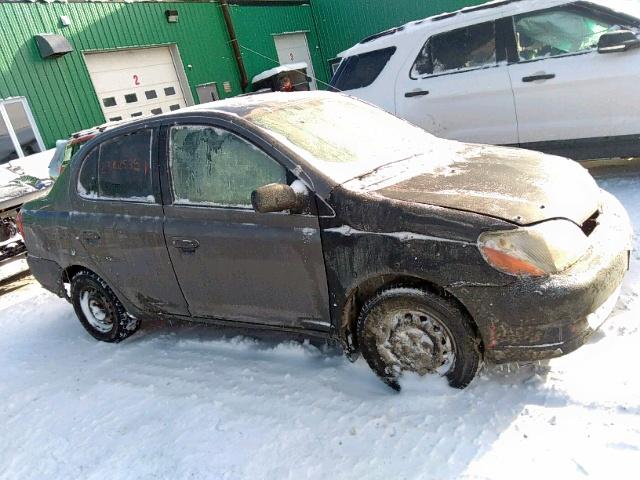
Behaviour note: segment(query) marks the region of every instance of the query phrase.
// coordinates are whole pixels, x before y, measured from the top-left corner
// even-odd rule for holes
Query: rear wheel
[[[404,372],[412,372],[421,376],[435,374],[446,377],[452,387],[463,388],[469,384],[478,370],[481,360],[479,341],[467,315],[453,303],[442,297],[421,289],[409,288],[392,288],[379,293],[365,304],[358,319],[357,329],[359,345],[363,356],[369,365],[383,381],[396,390],[400,390],[399,380]]]
[[[108,342],[119,342],[136,332],[139,326],[139,321],[128,315],[124,307],[106,283],[97,275],[88,271],[81,271],[71,278],[71,299],[75,312],[84,328],[97,340]]]

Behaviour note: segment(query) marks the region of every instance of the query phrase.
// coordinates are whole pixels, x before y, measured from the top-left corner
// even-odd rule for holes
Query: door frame
[[[312,214],[297,214],[295,216],[316,217],[318,234],[321,235],[322,229],[319,219],[326,218],[327,205],[313,189],[312,180],[307,173],[302,175],[294,173],[300,168],[298,163],[275,146],[250,130],[228,118],[217,115],[203,115],[195,113],[181,116],[159,119],[158,125],[158,137],[157,160],[159,169],[161,201],[163,207],[174,206],[170,160],[169,130],[172,126],[187,125],[200,125],[223,129],[237,136],[263,152],[286,169],[288,178],[293,177],[299,180],[309,180],[310,201],[312,205]],[[191,312],[192,318],[201,322],[233,326],[242,326],[246,328],[271,329],[288,331],[307,332],[313,335],[327,336],[332,331],[332,322],[329,286],[321,237],[320,238],[320,252],[323,284],[318,287],[323,294],[325,302],[324,317],[322,321],[315,319],[306,323],[302,321],[299,327],[266,323],[256,323],[245,320],[233,320],[221,318],[196,316]],[[188,208],[207,209],[211,211],[227,211],[254,212],[246,208],[226,206],[202,205],[177,205]],[[293,215],[285,212],[263,215],[277,215],[283,217]],[[179,282],[179,275],[172,261],[172,267]],[[187,296],[183,295],[188,305]]]
[[[18,157],[19,158],[24,158],[25,156],[16,131],[6,110],[6,104],[20,103],[24,109],[29,125],[33,132],[37,144],[41,152],[45,152],[45,146],[34,117],[30,108],[27,98],[23,96],[5,98],[0,100],[0,117],[4,122],[7,129],[8,135]]]
[[[160,178],[161,154],[161,122],[159,118],[152,117],[146,122],[142,123],[137,121],[120,128],[109,130],[89,140],[78,154],[68,168],[70,179],[67,186],[67,197],[72,210],[85,213],[92,212],[111,214],[137,215],[136,210],[145,215],[150,207],[162,212],[163,208]],[[150,130],[152,134],[152,145],[150,150],[152,177],[152,190],[155,198],[154,202],[142,202],[135,200],[120,200],[109,198],[91,198],[83,197],[78,191],[78,181],[86,159],[95,149],[99,149],[104,142],[142,130]],[[76,235],[71,250],[71,265],[81,265],[99,275],[109,286],[124,305],[127,311],[133,315],[142,318],[149,318],[159,315],[165,318],[174,317],[184,317],[188,318],[186,301],[181,291],[177,296],[183,300],[184,313],[164,313],[151,312],[141,304],[139,299],[126,294],[126,289],[112,275],[110,270],[104,266],[105,261],[97,261],[85,248]],[[178,281],[172,265],[171,270],[178,287]],[[167,249],[167,257],[170,258]]]
[[[514,118],[507,125],[513,125],[513,130],[508,132],[513,144],[517,144],[519,140],[518,122],[511,79],[508,72],[508,66],[509,40],[507,36],[508,29],[506,25],[510,20],[510,16],[505,17],[485,17],[466,22],[462,25],[442,27],[425,35],[424,40],[413,45],[411,53],[406,56],[398,70],[394,85],[394,93],[395,115],[406,118],[406,111],[404,107],[407,97],[415,90],[423,90],[428,96],[431,92],[427,82],[450,78],[455,80],[464,75],[476,74],[480,72],[500,72],[503,68],[506,84],[505,89],[508,96],[505,100],[514,111],[508,114]],[[427,47],[431,48],[434,38],[452,33],[457,31],[471,28],[492,22],[494,26],[495,62],[487,65],[434,73],[429,73],[416,76],[412,75],[412,70],[422,51]],[[426,130],[430,131],[428,127],[411,119],[415,123]],[[488,143],[483,140],[472,139],[472,142]],[[419,97],[413,100],[421,101]],[[481,136],[486,139],[486,133]],[[464,82],[469,83],[468,78]],[[463,139],[464,142],[470,139]],[[505,130],[500,128],[500,132]]]
[[[630,134],[611,136],[604,136],[523,142],[520,133],[520,125],[518,125],[518,143],[508,145],[532,150],[554,155],[569,157],[578,161],[614,157],[626,157],[637,156],[640,151],[637,140],[639,134]],[[521,59],[518,50],[518,45],[515,21],[517,16],[533,15],[544,12],[567,9],[580,13],[591,14],[595,16],[611,16],[612,20],[618,17],[627,17],[634,18],[623,12],[617,12],[602,5],[590,5],[583,2],[576,4],[565,4],[535,9],[524,12],[510,14],[500,19],[501,36],[505,44],[507,55],[507,68],[519,65],[535,65],[541,62],[552,62],[581,57],[587,58],[597,52],[597,48],[547,57],[543,57],[526,60]],[[517,79],[511,78],[516,114],[518,116],[515,85]]]
[[[308,66],[307,74],[312,80],[313,90],[317,90],[318,88],[314,65],[313,64],[313,59],[309,45],[308,36],[310,32],[309,30],[298,30],[300,31],[295,31],[272,34],[275,50],[276,48],[276,54],[278,57],[278,47],[276,41],[276,37],[283,37],[293,35],[303,35],[310,62]],[[280,63],[279,58],[277,63],[281,64]]]

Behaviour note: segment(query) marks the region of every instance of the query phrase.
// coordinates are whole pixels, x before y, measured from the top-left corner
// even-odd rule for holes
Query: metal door
[[[283,65],[294,63],[304,62],[308,65],[307,74],[311,77],[310,88],[313,90],[317,89],[314,71],[308,44],[306,33],[302,32],[298,33],[291,33],[273,36],[278,56],[278,61]]]

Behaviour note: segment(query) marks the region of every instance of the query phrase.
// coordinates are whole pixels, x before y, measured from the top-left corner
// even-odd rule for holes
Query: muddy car
[[[21,214],[32,273],[44,287],[71,301],[81,323],[94,338],[115,343],[133,334],[145,318],[178,318],[251,329],[260,328],[338,340],[351,359],[361,353],[374,371],[390,386],[399,390],[402,373],[445,375],[453,387],[466,387],[482,363],[545,359],[566,354],[581,346],[610,310],[629,264],[630,222],[620,202],[599,188],[585,169],[570,160],[522,150],[460,143],[440,139],[359,100],[323,91],[266,94],[207,104],[119,126],[94,136],[72,159],[46,198],[27,204]]]

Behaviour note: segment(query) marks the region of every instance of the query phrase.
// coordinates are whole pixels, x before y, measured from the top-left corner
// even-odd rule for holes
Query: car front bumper
[[[467,308],[479,327],[483,341],[486,360],[497,363],[549,359],[570,353],[584,344],[595,328],[602,324],[615,305],[624,276],[629,268],[632,228],[624,207],[610,194],[603,192],[602,212],[598,219],[598,225],[590,237],[590,248],[583,258],[563,273],[542,278],[520,278],[505,286],[459,286],[449,289]]]

